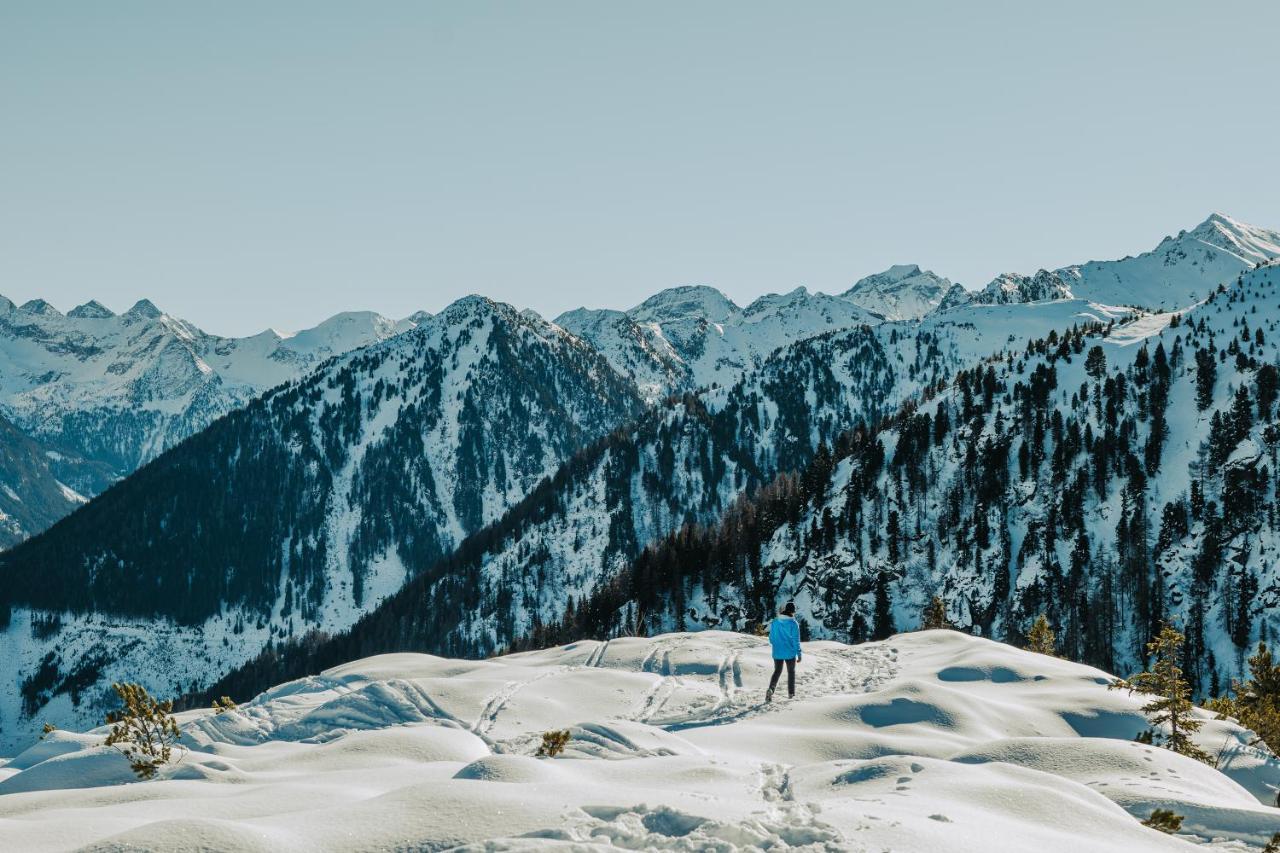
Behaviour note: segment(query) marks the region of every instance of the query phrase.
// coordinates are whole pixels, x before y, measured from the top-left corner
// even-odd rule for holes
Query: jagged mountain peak
[[[743,317],[748,317],[781,307],[798,305],[815,299],[819,299],[828,295],[819,293],[812,293],[804,286],[798,286],[784,293],[771,293],[760,296],[747,305],[742,311]]]
[[[1207,297],[1217,285],[1229,282],[1245,270],[1280,255],[1280,232],[1243,223],[1227,215],[1214,212],[1194,228],[1166,237],[1151,251],[1113,261],[1093,261],[1056,270],[1070,284],[1070,288],[1077,297],[1114,305],[1136,305],[1152,309],[1184,308]]]
[[[438,325],[443,324],[447,325],[470,316],[495,314],[510,317],[518,316],[520,310],[509,304],[500,302],[479,294],[468,294],[455,300],[431,318],[431,322]]]
[[[149,299],[143,298],[137,301],[129,310],[125,312],[124,316],[134,318],[140,318],[155,319],[164,316],[164,313],[152,302]]]
[[[89,301],[77,306],[67,313],[68,317],[79,319],[103,319],[116,316],[114,312],[95,299]]]
[[[970,303],[975,295],[959,284],[953,284],[943,297],[936,310],[939,312],[947,311]]]
[[[1247,224],[1219,212],[1214,212],[1193,229],[1179,237],[1187,237],[1207,243],[1229,252],[1246,261],[1253,263],[1265,262],[1280,255],[1280,232]]]
[[[524,327],[535,330],[540,335],[557,328],[535,311],[520,309],[513,305],[476,294],[472,294],[457,299],[416,327],[416,331],[433,334],[450,335],[478,321],[491,320],[496,324],[512,328]]]
[[[1213,213],[1196,227],[1164,238],[1154,250],[1110,261],[1090,261],[1053,270],[1040,269],[1033,277],[1010,272],[998,276],[973,298],[977,303],[998,304],[1074,297],[1108,305],[1127,305],[1166,310],[1186,307],[1205,298],[1217,285],[1229,282],[1245,270],[1280,256],[1280,232],[1248,225],[1221,213]]]
[[[61,312],[44,299],[36,298],[23,303],[18,310],[31,314],[59,317],[62,316]]]
[[[972,301],[981,304],[1009,304],[1073,298],[1072,289],[1060,273],[1041,269],[1030,277],[1015,273],[1004,273],[998,276],[981,291],[974,295]]]
[[[861,278],[841,297],[890,320],[909,320],[918,319],[936,310],[953,285],[949,280],[930,271],[921,269],[917,264],[897,264],[882,272]]]
[[[705,285],[687,285],[665,289],[655,294],[626,313],[643,322],[666,322],[685,319],[699,319],[717,323],[727,322],[740,312],[740,308],[722,292],[715,288]]]
[[[557,325],[571,330],[580,325],[586,324],[595,325],[631,317],[626,311],[610,308],[592,309],[584,307],[564,311],[552,321]]]

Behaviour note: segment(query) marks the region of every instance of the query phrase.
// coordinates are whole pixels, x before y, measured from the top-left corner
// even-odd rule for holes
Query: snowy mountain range
[[[54,464],[47,474],[28,466],[24,477],[7,477],[9,488],[29,502],[24,512],[9,515],[25,519],[0,534],[0,547],[40,531],[106,486],[275,385],[304,374],[328,358],[387,338],[421,323],[424,313],[397,322],[370,312],[346,312],[292,336],[270,330],[248,338],[225,338],[207,334],[188,322],[166,314],[144,299],[119,316],[94,300],[63,314],[42,299],[18,306],[0,296],[0,413],[30,440],[44,445],[53,462],[75,460],[94,473],[75,482],[58,479]],[[36,494],[55,491],[64,486],[67,500],[41,499]],[[0,482],[7,478],[0,464]]]
[[[553,621],[609,573],[622,570],[644,546],[689,521],[712,522],[742,493],[807,463],[818,447],[858,424],[876,421],[914,393],[939,385],[958,368],[1053,329],[1120,318],[1074,300],[1031,306],[972,306],[922,323],[853,327],[802,340],[773,354],[740,382],[644,409],[638,393],[579,338],[508,306],[469,297],[411,332],[337,360],[301,381],[283,386],[175,448],[45,534],[0,557],[0,602],[12,608],[7,638],[25,684],[20,702],[0,708],[0,733],[29,712],[60,720],[93,715],[103,685],[143,667],[171,692],[207,684],[250,658],[268,641],[346,629],[380,605],[414,615],[425,601],[431,618],[458,628],[432,630],[434,648],[474,652],[507,644],[540,621]],[[139,582],[156,592],[138,596]]]
[[[697,286],[666,289],[627,311],[579,309],[558,316],[554,322],[592,344],[624,375],[632,377],[649,399],[657,399],[668,393],[732,383],[777,348],[820,332],[880,321],[880,317],[842,298],[799,288],[785,294],[769,294],[741,308],[719,291],[709,287]]]
[[[319,365],[254,399],[251,380],[294,360],[288,339],[256,337],[215,345],[183,323],[143,309],[132,317],[60,316],[41,305],[12,308],[3,316],[30,332],[18,352],[35,351],[40,328],[112,323],[118,351],[136,353],[119,379],[89,346],[65,363],[83,369],[84,385],[56,374],[48,391],[28,370],[19,400],[72,398],[91,407],[95,381],[119,414],[130,399],[177,431],[202,395],[224,403],[228,415],[169,450],[42,535],[0,556],[0,652],[22,690],[0,706],[0,744],[18,743],[30,718],[79,723],[99,717],[109,682],[143,673],[162,694],[203,689],[229,673],[245,691],[272,684],[314,648],[341,648],[358,656],[400,647],[468,655],[491,653],[561,626],[608,633],[623,616],[608,599],[640,572],[649,547],[750,518],[760,540],[744,539],[740,566],[701,581],[699,596],[683,572],[708,565],[705,554],[673,562],[642,594],[654,630],[697,624],[744,627],[801,562],[811,574],[799,596],[815,629],[846,640],[881,584],[901,628],[911,624],[921,596],[948,582],[957,622],[996,635],[1018,630],[1036,601],[1013,582],[1030,560],[1032,499],[1071,492],[1029,474],[991,499],[984,529],[966,482],[954,517],[937,514],[952,501],[955,459],[930,445],[928,494],[921,492],[911,466],[895,466],[876,487],[880,503],[857,514],[863,544],[823,562],[803,537],[816,525],[825,549],[827,521],[814,496],[876,441],[893,460],[904,413],[950,407],[945,438],[967,466],[986,459],[985,436],[1011,442],[1028,429],[1024,387],[1048,357],[1084,359],[1060,347],[1096,338],[1135,352],[1173,316],[1107,306],[1137,303],[1101,288],[1102,301],[1079,298],[1075,290],[1020,288],[1012,299],[967,299],[943,278],[904,265],[862,281],[843,297],[797,289],[740,307],[711,287],[673,288],[627,311],[578,310],[548,323],[533,313],[470,296],[400,334],[323,362],[321,333],[303,348]],[[1116,460],[1143,459],[1151,404],[1126,377],[1124,399],[1110,390]],[[980,557],[971,538],[933,543],[951,575],[910,571],[905,526],[911,531],[987,530]],[[1247,264],[1223,249],[1214,263],[1185,261],[1203,277],[1194,303],[1231,284]],[[1142,630],[1132,625],[1088,653],[1126,662]],[[29,437],[70,442],[76,417],[66,414],[43,433],[16,419]],[[1100,534],[1090,539],[1090,567],[1111,558],[1115,541]],[[1250,271],[1246,306],[1267,311],[1267,290]],[[1226,229],[1260,252],[1264,232],[1224,220]],[[1139,280],[1139,257],[1110,263],[1111,278]],[[771,567],[743,590],[737,570],[743,566]],[[1095,508],[1108,525],[1126,511],[1121,500]],[[165,444],[139,426],[138,453]],[[1077,531],[1056,508],[1056,541]],[[1240,668],[1215,646],[1220,678]],[[1060,416],[1083,430],[1084,412],[1064,409]],[[995,582],[1002,560],[1011,579],[1007,595]],[[819,568],[843,560],[843,574],[821,575]],[[372,321],[360,335],[397,331]],[[779,533],[783,516],[805,533]],[[1106,573],[1098,567],[1087,583],[1100,589]],[[1057,437],[1051,411],[1041,429]],[[272,658],[250,662],[270,643]]]
[[[861,279],[839,297],[799,288],[788,293],[763,296],[743,309],[718,290],[703,285],[666,289],[629,310],[579,309],[560,315],[555,322],[594,345],[620,373],[633,378],[650,401],[674,392],[731,384],[775,349],[795,341],[836,328],[887,321],[918,321],[968,304],[997,305],[1076,299],[1095,304],[1160,309],[1184,308],[1207,296],[1214,285],[1225,282],[1252,266],[1280,256],[1280,232],[1251,226],[1215,213],[1195,228],[1164,239],[1153,251],[1112,261],[1094,261],[1030,275],[1004,273],[975,293],[915,264],[903,264]]]

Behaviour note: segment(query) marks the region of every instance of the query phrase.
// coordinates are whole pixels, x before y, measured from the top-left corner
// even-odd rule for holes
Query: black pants
[[[769,688],[771,690],[775,689],[785,663],[787,671],[787,676],[788,692],[790,697],[794,697],[795,691],[795,675],[796,659],[790,659],[784,660],[774,659],[774,669],[770,683]]]

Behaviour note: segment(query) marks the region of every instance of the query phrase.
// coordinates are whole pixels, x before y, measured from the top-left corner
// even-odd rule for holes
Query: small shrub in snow
[[[952,627],[947,620],[945,603],[940,596],[935,595],[924,611],[922,619],[922,630],[939,629],[946,629]]]
[[[1263,848],[1262,853],[1280,853],[1280,832],[1276,832],[1271,838],[1269,842]]]
[[[43,725],[40,740],[44,740],[48,735],[57,730],[56,726],[52,725],[51,723],[45,722]]]
[[[107,713],[106,722],[112,727],[105,742],[109,746],[116,746],[130,762],[130,767],[140,780],[152,779],[160,767],[168,762],[181,733],[172,712],[173,700],[158,701],[150,696],[144,687],[135,683],[113,683],[112,687],[123,704],[122,709]]]
[[[541,743],[537,751],[537,757],[554,757],[561,753],[569,741],[571,736],[570,730],[554,730],[543,733]]]
[[[1180,831],[1184,816],[1176,814],[1170,810],[1156,808],[1148,819],[1142,822],[1145,826],[1170,834]]]
[[[1142,709],[1157,732],[1161,732],[1167,725],[1169,733],[1162,736],[1162,746],[1180,754],[1211,764],[1213,760],[1209,754],[1195,745],[1190,736],[1200,729],[1202,723],[1194,717],[1189,686],[1178,663],[1185,637],[1168,623],[1162,626],[1160,634],[1147,645],[1148,653],[1154,661],[1151,671],[1141,672],[1126,680],[1118,680],[1110,686],[1114,689],[1123,689],[1153,697]]]
[[[213,701],[212,705],[215,715],[219,715],[231,711],[238,710],[238,705],[227,695]]]
[[[1027,650],[1051,656],[1056,656],[1056,636],[1045,614],[1041,613],[1037,618],[1026,635],[1026,646]]]

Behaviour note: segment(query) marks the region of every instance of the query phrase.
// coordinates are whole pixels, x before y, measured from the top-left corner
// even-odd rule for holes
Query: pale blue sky
[[[0,292],[20,301],[42,295],[64,310],[93,297],[120,311],[142,296],[214,332],[236,334],[309,325],[341,309],[367,308],[398,316],[476,291],[553,315],[576,305],[627,307],[663,286],[714,284],[739,301],[801,285],[834,292],[893,263],[918,263],[973,287],[1000,273],[1136,253],[1217,209],[1254,224],[1280,226],[1280,3],[981,3],[499,3],[73,2],[0,0]]]

